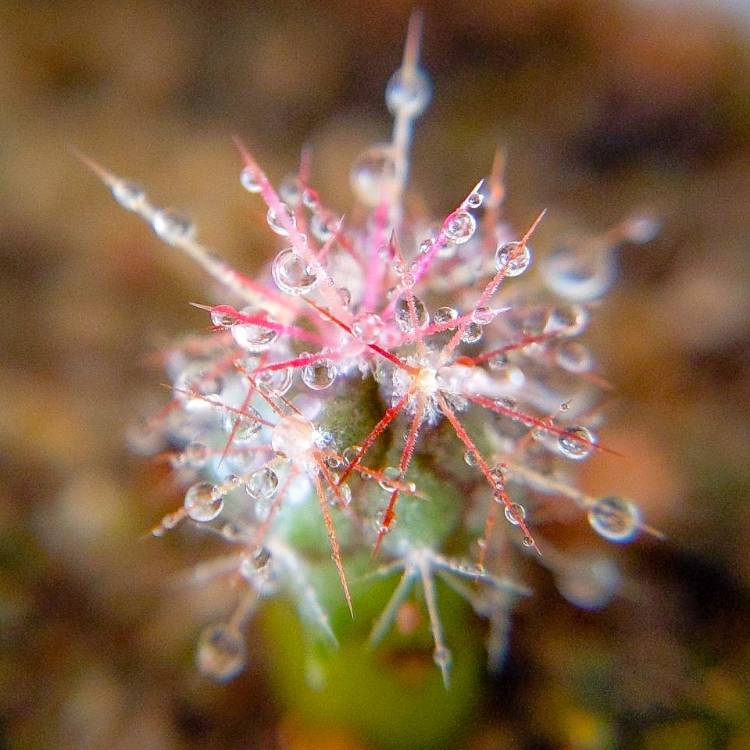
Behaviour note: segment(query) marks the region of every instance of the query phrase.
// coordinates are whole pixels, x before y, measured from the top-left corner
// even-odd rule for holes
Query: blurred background
[[[69,150],[78,147],[116,172],[142,181],[154,199],[189,211],[205,240],[243,269],[256,268],[272,252],[273,241],[238,182],[239,161],[230,136],[240,134],[275,180],[294,168],[304,143],[314,147],[313,184],[343,213],[350,205],[347,170],[356,153],[390,133],[381,91],[399,61],[410,5],[402,2],[100,2],[0,4],[0,569],[0,748],[375,748],[372,740],[343,721],[314,721],[315,706],[298,706],[272,689],[271,629],[250,628],[251,665],[238,681],[219,687],[196,674],[192,652],[200,625],[228,604],[222,593],[175,588],[174,575],[206,553],[205,539],[187,533],[159,541],[141,536],[180,497],[163,468],[128,451],[126,427],[167,399],[148,357],[176,334],[205,327],[205,315],[186,304],[208,297],[201,274],[157,241],[137,218],[122,211]],[[594,457],[584,468],[582,483],[589,491],[630,494],[669,539],[611,549],[634,583],[638,594],[593,614],[567,606],[543,571],[526,571],[537,594],[516,614],[509,662],[500,676],[485,676],[462,723],[439,746],[471,749],[750,748],[750,241],[750,22],[746,4],[627,3],[622,0],[454,0],[423,4],[426,20],[423,59],[434,81],[434,103],[417,127],[412,186],[441,215],[487,172],[497,143],[508,150],[508,219],[522,228],[546,206],[553,226],[598,233],[640,208],[662,216],[665,229],[654,243],[623,253],[619,283],[597,315],[589,337],[603,373],[616,386],[603,439],[626,458]],[[597,543],[581,528],[569,543],[586,550]],[[478,641],[484,624],[471,622]]]

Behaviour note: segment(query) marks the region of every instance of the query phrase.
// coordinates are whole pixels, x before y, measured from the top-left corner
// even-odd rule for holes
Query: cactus
[[[580,559],[553,547],[540,535],[536,512],[553,501],[571,504],[586,514],[594,532],[614,543],[628,542],[642,532],[657,533],[645,524],[635,502],[616,496],[592,498],[575,487],[570,469],[596,451],[610,452],[596,437],[598,396],[606,383],[595,371],[592,355],[579,340],[598,301],[613,281],[616,247],[623,242],[647,242],[655,225],[648,217],[630,218],[600,236],[547,253],[538,263],[531,246],[544,210],[520,233],[503,218],[503,157],[498,151],[489,173],[438,223],[405,203],[412,129],[431,98],[430,80],[419,64],[420,15],[412,16],[403,60],[386,87],[386,102],[394,120],[392,140],[369,148],[351,168],[351,185],[357,205],[348,219],[328,207],[311,185],[310,152],[304,151],[298,172],[275,187],[240,140],[241,185],[266,207],[268,225],[284,246],[257,279],[231,267],[198,240],[193,225],[179,214],[153,204],[142,188],[83,157],[123,207],[143,218],[161,239],[194,260],[225,292],[219,304],[198,305],[210,317],[211,333],[186,338],[170,350],[166,365],[172,384],[171,400],[144,428],[168,441],[174,469],[190,480],[183,506],[163,518],[151,532],[159,537],[183,522],[226,539],[228,554],[195,568],[196,583],[222,577],[241,582],[235,611],[203,630],[196,659],[200,671],[222,682],[238,675],[247,660],[244,629],[262,601],[278,595],[293,603],[307,634],[304,643],[313,665],[354,630],[340,617],[343,606],[353,615],[364,611],[374,647],[395,629],[405,632],[415,590],[420,590],[434,659],[446,688],[451,682],[452,647],[441,617],[440,594],[462,599],[490,623],[487,641],[490,666],[500,667],[507,646],[510,610],[528,591],[516,573],[519,559],[530,556],[554,572],[561,593],[579,607],[599,608],[616,595],[620,577],[614,564],[603,558]]]

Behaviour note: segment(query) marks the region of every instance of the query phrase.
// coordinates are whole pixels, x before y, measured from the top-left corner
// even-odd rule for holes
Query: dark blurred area
[[[163,540],[143,539],[144,531],[180,500],[165,467],[131,455],[126,445],[126,427],[167,399],[147,356],[181,332],[205,328],[205,316],[187,303],[207,301],[208,289],[198,270],[158,242],[141,222],[121,210],[70,150],[73,145],[120,174],[139,179],[157,200],[189,211],[205,240],[245,270],[268,258],[274,242],[238,182],[239,161],[230,137],[240,134],[275,180],[295,168],[303,143],[313,146],[313,183],[340,212],[349,209],[348,168],[358,151],[390,134],[382,88],[399,61],[410,5],[403,3],[102,2],[3,3],[0,10],[0,291],[4,315],[0,333],[0,748],[335,748],[370,748],[346,726],[311,726],[272,695],[260,629],[249,632],[252,664],[237,682],[218,687],[196,674],[192,653],[199,625],[227,606],[227,593],[174,586],[176,575],[203,555],[206,540],[186,533]],[[580,613],[565,603],[544,571],[524,571],[537,593],[516,615],[509,662],[503,674],[485,680],[473,723],[461,731],[461,749],[750,749],[750,259],[750,21],[711,4],[572,0],[455,1],[425,5],[424,64],[434,80],[434,103],[416,129],[412,189],[442,215],[488,171],[496,144],[508,150],[508,219],[522,228],[544,207],[551,209],[537,244],[551,249],[558,231],[601,232],[638,209],[661,215],[664,229],[655,242],[623,252],[619,284],[598,311],[590,336],[603,373],[615,386],[602,439],[626,457],[598,456],[585,465],[581,482],[594,493],[615,491],[638,499],[649,521],[669,537],[610,549],[631,578],[630,595],[599,613]],[[600,546],[581,527],[570,539],[582,549]]]

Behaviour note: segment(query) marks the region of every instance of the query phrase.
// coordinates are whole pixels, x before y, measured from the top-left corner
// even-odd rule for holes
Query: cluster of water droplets
[[[363,378],[374,377],[382,404],[390,408],[411,392],[407,407],[385,436],[406,438],[419,399],[425,412],[416,449],[429,464],[431,440],[437,441],[449,412],[481,420],[482,449],[465,448],[460,471],[476,478],[476,503],[498,514],[505,534],[528,549],[537,546],[528,529],[535,524],[537,493],[565,497],[570,470],[598,450],[598,419],[578,376],[594,371],[593,355],[582,341],[596,303],[614,280],[617,243],[646,241],[654,233],[653,221],[632,219],[615,235],[558,246],[550,253],[533,254],[527,236],[512,233],[504,223],[486,227],[491,191],[479,185],[439,223],[402,216],[403,156],[395,140],[368,147],[354,162],[349,175],[353,195],[368,217],[349,229],[297,175],[281,180],[276,198],[264,176],[254,165],[241,169],[240,185],[266,202],[266,221],[278,244],[267,275],[256,284],[269,293],[245,296],[240,310],[223,304],[209,309],[214,343],[193,355],[181,353],[170,362],[175,408],[164,420],[172,464],[189,483],[181,508],[166,517],[154,532],[159,535],[187,519],[244,546],[236,570],[251,589],[275,566],[277,542],[288,542],[273,516],[284,503],[293,507],[315,500],[316,481],[321,481],[321,509],[339,509],[384,537],[400,517],[385,511],[383,499],[420,492],[403,460],[367,467],[361,444],[341,445],[339,434],[322,429],[327,408]],[[142,188],[129,180],[110,179],[112,194],[122,206],[143,216],[166,244],[199,251],[192,223],[176,211],[152,206]],[[221,681],[233,678],[244,666],[247,656],[241,625],[232,620],[208,626],[201,635],[197,658],[200,671]],[[555,572],[561,594],[579,606],[596,609],[615,595],[621,579],[606,561],[560,564]],[[587,498],[573,489],[566,496],[583,509],[594,532],[611,543],[629,543],[644,528],[637,505],[622,497]],[[388,82],[385,102],[399,124],[410,126],[429,104],[432,86],[422,68],[415,65],[401,67]],[[438,644],[433,658],[445,673],[451,652]],[[457,515],[476,538],[481,533],[463,508]],[[376,300],[363,301],[368,283],[381,286]],[[247,542],[261,529],[268,535],[259,547]],[[401,503],[430,503],[433,497],[401,498]],[[514,285],[525,287],[524,297],[515,298]],[[497,286],[479,298],[490,279]],[[400,521],[400,529],[409,537],[409,522]],[[205,264],[217,263],[206,250]],[[536,279],[547,287],[537,294]],[[362,507],[375,495],[374,507]]]

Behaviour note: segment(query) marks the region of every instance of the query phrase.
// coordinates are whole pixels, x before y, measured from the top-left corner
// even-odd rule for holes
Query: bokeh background
[[[177,573],[206,553],[206,540],[185,533],[166,540],[141,539],[144,531],[180,500],[163,467],[134,456],[127,448],[126,427],[166,398],[148,356],[179,332],[205,327],[205,317],[186,303],[208,297],[201,274],[154,239],[139,220],[122,212],[69,150],[75,145],[117,172],[143,181],[155,199],[190,211],[204,239],[243,268],[253,269],[272,252],[272,240],[238,182],[239,162],[230,137],[239,133],[275,179],[294,168],[303,143],[314,147],[314,181],[333,206],[349,209],[348,166],[359,150],[389,134],[382,87],[399,60],[410,5],[402,2],[100,2],[1,3],[0,12],[0,748],[374,748],[373,742],[342,722],[312,721],[310,709],[279,698],[272,688],[271,628],[251,628],[251,666],[237,682],[219,687],[198,676],[191,658],[199,626],[227,605],[225,594],[174,586]],[[599,312],[590,335],[603,372],[617,386],[603,438],[626,458],[595,457],[586,465],[581,482],[593,492],[616,490],[638,499],[651,522],[669,535],[666,542],[643,541],[612,550],[628,571],[634,594],[599,613],[580,613],[565,604],[544,572],[527,570],[537,595],[516,614],[510,659],[502,675],[484,677],[469,720],[438,746],[473,749],[750,748],[750,222],[750,25],[742,6],[602,0],[456,0],[425,4],[424,60],[435,86],[435,102],[417,128],[413,188],[441,213],[486,173],[497,143],[509,153],[507,217],[521,227],[548,206],[551,226],[539,241],[551,245],[557,227],[597,233],[639,208],[661,215],[665,227],[656,242],[623,253],[619,283]],[[582,527],[569,540],[584,550],[597,544]]]

